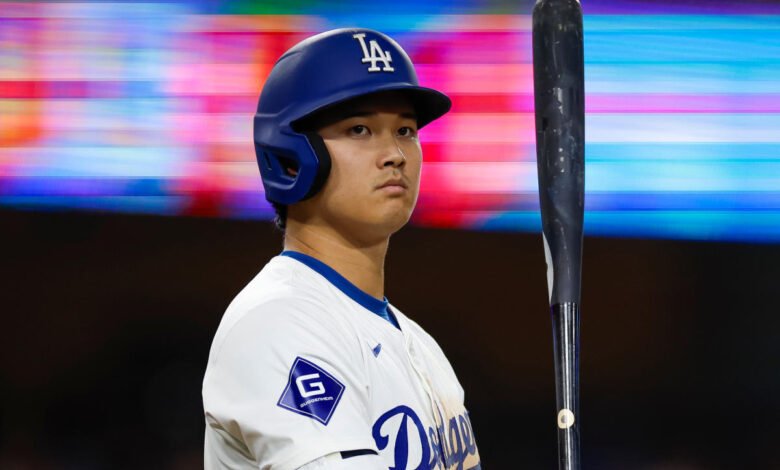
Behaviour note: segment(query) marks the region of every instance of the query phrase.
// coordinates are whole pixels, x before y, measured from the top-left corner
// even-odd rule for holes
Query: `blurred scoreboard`
[[[126,2],[0,2],[0,205],[33,210],[70,209],[266,219],[274,214],[263,195],[252,143],[252,118],[263,81],[279,54],[305,37],[331,28],[360,25],[388,32],[404,46],[416,64],[422,84],[442,90],[453,98],[453,112],[421,131],[425,161],[420,198],[414,221],[419,225],[468,229],[540,231],[535,163],[530,2],[428,1],[370,2],[302,2],[297,7],[262,1]],[[618,1],[584,1],[586,77],[586,234],[593,235],[780,242],[780,6],[759,3]]]

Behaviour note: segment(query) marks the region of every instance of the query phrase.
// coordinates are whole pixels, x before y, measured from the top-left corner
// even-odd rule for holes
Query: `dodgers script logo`
[[[437,428],[430,427],[426,429],[420,418],[412,408],[402,405],[391,409],[378,418],[372,429],[372,434],[378,449],[391,451],[394,459],[392,470],[432,470],[436,469],[479,470],[480,467],[475,439],[467,413],[452,418]],[[472,459],[477,461],[469,467],[464,467],[469,456],[476,456]],[[390,449],[393,434],[392,449]]]
[[[287,385],[277,404],[281,407],[302,415],[310,417],[325,425],[327,425],[340,400],[345,388],[338,380],[323,369],[315,364],[297,356],[292,366]]]
[[[389,51],[383,51],[377,40],[370,40],[367,46],[365,39],[366,33],[358,33],[351,36],[359,41],[363,54],[362,63],[371,63],[371,66],[367,70],[370,72],[377,72],[381,71],[392,72],[395,70],[391,65],[392,59]],[[376,62],[382,62],[384,66],[380,69]]]

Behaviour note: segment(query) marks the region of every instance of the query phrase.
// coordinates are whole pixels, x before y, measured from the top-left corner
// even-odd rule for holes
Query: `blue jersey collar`
[[[388,321],[398,328],[400,328],[394,315],[388,307],[389,302],[386,297],[380,300],[368,294],[360,289],[345,278],[332,268],[321,261],[308,255],[294,251],[286,250],[281,253],[281,256],[292,258],[304,264],[321,275],[337,288],[360,305]]]

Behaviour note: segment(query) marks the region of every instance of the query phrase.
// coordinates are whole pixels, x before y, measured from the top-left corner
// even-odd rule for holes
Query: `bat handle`
[[[553,340],[555,364],[557,417],[559,452],[559,470],[580,470],[579,405],[579,305],[571,301],[552,305],[551,309],[553,325]]]

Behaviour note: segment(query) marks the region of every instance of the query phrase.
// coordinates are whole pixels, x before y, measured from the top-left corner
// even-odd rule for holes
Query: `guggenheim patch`
[[[319,366],[298,356],[292,365],[286,387],[279,400],[277,405],[298,414],[312,418],[326,426],[329,422],[338,404],[346,387],[334,377]]]

